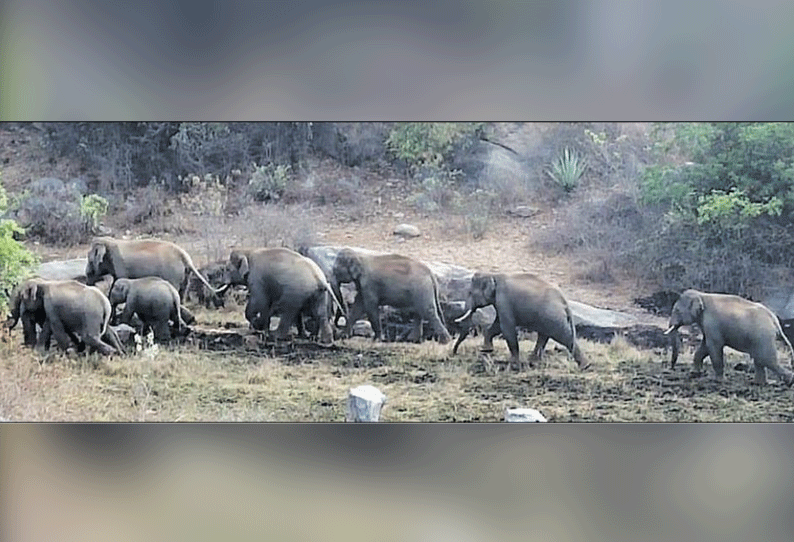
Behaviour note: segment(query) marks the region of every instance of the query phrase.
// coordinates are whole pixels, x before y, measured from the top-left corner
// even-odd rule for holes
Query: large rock
[[[41,264],[36,271],[36,275],[47,280],[84,280],[87,263],[87,258],[75,258],[77,259],[52,261]]]
[[[446,324],[452,334],[460,332],[452,320],[462,313],[462,304],[466,299],[474,270],[459,266],[438,262],[424,262],[437,277]],[[640,331],[645,335],[647,331],[633,315],[611,310],[601,309],[582,303],[568,300],[576,327],[585,331],[585,336],[601,337],[600,329],[612,336],[619,330],[643,327]],[[382,311],[382,324],[385,340],[402,340],[409,335],[412,319],[411,315],[391,308]],[[357,247],[313,246],[303,251],[305,255],[315,261],[331,280],[334,261],[338,252],[344,248],[351,248],[365,254],[383,254],[385,253]],[[491,305],[477,311],[477,327],[489,326],[495,319],[495,310]],[[348,302],[352,302],[354,286],[349,294],[343,284],[343,291]],[[432,330],[429,325],[424,325],[425,338],[432,338]]]

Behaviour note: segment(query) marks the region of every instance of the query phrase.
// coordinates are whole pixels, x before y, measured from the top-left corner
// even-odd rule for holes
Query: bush
[[[85,226],[86,230],[91,234],[95,233],[100,223],[101,219],[106,216],[108,208],[108,203],[106,199],[96,194],[90,194],[81,197],[80,204],[80,214]]]
[[[566,148],[563,152],[552,164],[551,169],[547,169],[547,173],[551,179],[567,193],[571,192],[577,187],[582,176],[587,166],[585,161],[581,158],[577,152]]]
[[[281,199],[291,180],[291,165],[277,165],[273,163],[269,163],[261,166],[254,164],[254,171],[250,179],[248,184],[250,192],[255,201],[264,202],[275,202]]]
[[[1,314],[5,314],[8,307],[8,297],[12,288],[19,282],[32,273],[38,263],[37,257],[29,251],[21,244],[14,239],[14,235],[23,233],[23,229],[18,226],[15,221],[8,219],[0,219],[0,308]],[[0,216],[7,212],[8,200],[4,188],[0,183]]]
[[[691,287],[751,296],[762,290],[773,268],[794,266],[794,237],[787,228],[794,216],[794,126],[788,123],[690,123],[657,126],[654,139],[656,162],[645,170],[640,183],[642,199],[647,206],[655,206],[666,212],[656,235],[641,240],[648,259],[648,270],[670,287]]]
[[[389,150],[397,158],[407,163],[413,173],[422,168],[442,169],[459,146],[470,144],[481,127],[480,123],[441,123],[409,122],[407,123],[396,123],[389,134],[386,142]]]

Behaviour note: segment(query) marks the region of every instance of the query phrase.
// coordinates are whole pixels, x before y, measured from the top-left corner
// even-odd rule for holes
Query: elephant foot
[[[492,353],[494,350],[493,346],[488,347],[484,346],[482,348],[481,346],[480,352],[487,353]]]
[[[694,370],[689,372],[689,377],[692,378],[699,378],[705,375],[703,371],[694,371]]]

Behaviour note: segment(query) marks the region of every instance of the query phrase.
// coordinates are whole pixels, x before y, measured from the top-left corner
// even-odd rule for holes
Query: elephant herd
[[[183,305],[192,273],[208,291],[216,307],[229,287],[242,284],[249,292],[244,314],[251,328],[269,333],[271,317],[279,316],[275,339],[288,338],[292,326],[325,344],[334,342],[334,326],[345,317],[344,335],[350,336],[354,322],[367,316],[377,341],[383,339],[379,310],[384,304],[414,315],[413,340],[421,341],[423,321],[431,325],[434,339],[443,345],[451,341],[452,322],[446,323],[439,298],[438,279],[426,264],[399,254],[366,254],[346,247],[338,252],[328,276],[313,259],[286,248],[234,249],[227,260],[212,270],[212,283],[201,274],[186,251],[174,243],[160,240],[121,240],[105,237],[95,239],[88,253],[84,283],[76,280],[52,281],[34,277],[19,283],[10,294],[9,329],[21,319],[25,345],[49,347],[53,335],[60,349],[92,350],[104,354],[125,353],[113,326],[117,306],[124,304],[120,322],[130,325],[137,316],[143,334],[152,329],[157,342],[168,342],[195,320]],[[472,276],[463,314],[453,321],[463,326],[452,353],[469,332],[472,315],[480,308],[493,305],[497,317],[484,332],[483,351],[493,351],[493,337],[502,336],[508,344],[511,364],[520,366],[518,329],[537,332],[537,341],[529,359],[540,360],[549,338],[565,346],[580,370],[587,370],[592,363],[578,345],[572,312],[561,290],[531,273],[477,273]],[[693,373],[701,373],[704,358],[709,356],[717,379],[723,376],[723,350],[725,346],[750,354],[755,364],[755,383],[765,384],[767,368],[789,387],[794,383],[794,373],[778,365],[775,338],[782,337],[794,358],[794,349],[783,333],[778,319],[766,306],[735,296],[686,290],[673,307],[668,333],[673,337],[673,367],[677,359],[677,331],[681,326],[697,324],[704,336],[694,356]],[[339,285],[354,284],[356,294],[351,304],[346,302]]]

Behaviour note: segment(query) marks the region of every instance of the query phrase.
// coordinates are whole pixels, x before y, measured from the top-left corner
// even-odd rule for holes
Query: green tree
[[[14,239],[14,234],[23,232],[22,228],[17,225],[15,221],[8,219],[0,219],[0,308],[5,314],[8,304],[8,295],[11,289],[21,280],[31,273],[38,262],[36,256],[29,251],[20,243]],[[1,183],[0,185],[0,216],[6,212],[8,204],[7,195]]]

